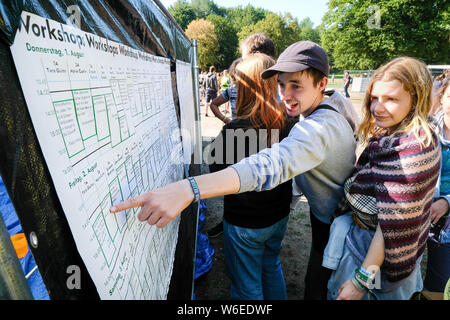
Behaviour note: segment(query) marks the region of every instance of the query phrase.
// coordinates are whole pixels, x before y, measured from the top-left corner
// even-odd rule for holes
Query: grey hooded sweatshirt
[[[308,201],[311,211],[320,221],[330,224],[337,205],[343,196],[343,186],[346,179],[351,175],[356,159],[356,151],[357,142],[355,138],[355,133],[360,123],[360,119],[351,102],[336,91],[325,92],[326,97],[319,105],[329,105],[337,111],[326,109],[319,109],[314,111],[307,117],[302,119],[293,127],[288,136],[280,142],[231,166],[237,171],[240,179],[240,192],[269,190],[286,181],[295,177],[295,182],[301,189]]]

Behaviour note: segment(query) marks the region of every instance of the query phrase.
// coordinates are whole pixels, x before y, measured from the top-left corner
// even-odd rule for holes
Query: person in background
[[[219,89],[217,93],[217,95],[219,94],[221,89],[220,88],[222,80],[223,72],[219,72],[219,73],[215,75],[217,75],[218,85],[219,83],[218,89]]]
[[[430,111],[430,115],[432,116],[439,112],[441,108],[441,104],[439,100],[439,93],[441,86],[442,86],[445,79],[445,73],[439,74],[441,75],[436,76],[433,82],[432,97],[432,107]]]
[[[221,93],[222,93],[231,87],[232,83],[232,79],[231,78],[228,70],[226,68],[223,72],[223,75],[220,82],[220,89]],[[229,113],[230,111],[230,105],[228,101],[225,104],[225,115]]]
[[[226,89],[217,97],[211,102],[210,106],[211,110],[216,117],[226,124],[227,123],[231,122],[231,120],[236,118],[236,107],[235,107],[237,95],[237,88],[235,84],[235,71],[236,67],[243,58],[239,58],[234,61],[229,68],[229,74],[230,78],[231,86]],[[226,114],[222,114],[219,108],[221,105],[229,102],[231,109],[231,119],[226,116]]]
[[[433,82],[433,87],[432,92],[433,96],[437,95],[443,83],[443,81],[445,78],[445,73],[439,74],[441,75],[436,76]]]
[[[199,84],[200,96],[200,100],[202,100],[205,96],[205,91],[206,93],[205,86],[205,76],[204,72],[201,72],[199,75]]]
[[[227,272],[231,280],[231,299],[248,300],[259,300],[263,299],[278,300],[287,299],[286,287],[280,259],[280,252],[288,220],[292,190],[290,180],[270,190],[259,192],[247,192],[235,195],[225,195],[224,200],[224,211],[223,234],[224,250]],[[265,54],[257,53],[248,56],[237,65],[234,75],[237,90],[240,94],[236,102],[236,118],[224,126],[221,132],[211,145],[212,150],[209,161],[210,172],[219,171],[285,138],[295,123],[289,122],[283,105],[276,100],[277,84],[275,79],[262,80],[260,76],[261,72],[274,65],[275,61]]]
[[[446,82],[450,80],[450,69],[448,69],[444,71],[445,77],[442,81],[442,85],[446,83]]]
[[[441,167],[439,179],[435,192],[433,202],[431,206],[431,228],[427,244],[428,252],[427,267],[427,271],[424,283],[424,289],[428,291],[437,292],[443,292],[446,284],[450,277],[450,219],[449,215],[450,201],[450,82],[447,81],[440,89],[437,94],[440,111],[435,117],[438,127],[438,133],[441,146]]]
[[[216,70],[214,66],[211,66],[207,75],[205,79],[206,95],[206,107],[205,116],[208,117],[208,109],[210,104],[212,100],[216,98],[219,92],[219,84],[216,73]]]
[[[432,82],[430,73],[423,62],[407,57],[402,57],[390,61],[376,71],[369,84],[363,103],[363,118],[359,131],[359,136],[366,147],[359,158],[352,176],[344,184],[345,201],[341,207],[341,213],[333,222],[328,243],[324,253],[323,266],[334,270],[328,283],[328,299],[353,300],[372,298],[380,300],[408,300],[423,289],[420,266],[420,262],[425,248],[430,222],[430,211],[433,195],[440,169],[440,151],[438,139],[428,119],[428,113],[431,107],[431,96]]]
[[[348,70],[346,73],[345,71],[344,84],[344,90],[346,98],[350,98],[350,96],[348,92],[348,89],[350,85],[352,82],[352,78],[349,73]]]
[[[251,54],[256,53],[263,53],[268,55],[275,59],[276,55],[276,51],[274,43],[264,32],[252,34],[245,39],[240,43],[240,49],[242,58],[244,58]]]

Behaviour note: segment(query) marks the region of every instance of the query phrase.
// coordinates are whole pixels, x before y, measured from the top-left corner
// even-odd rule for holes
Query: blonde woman
[[[367,90],[363,105],[364,117],[359,131],[360,136],[367,145],[356,164],[355,173],[346,182],[344,188],[347,205],[351,209],[346,214],[334,220],[324,258],[323,265],[334,270],[328,284],[328,299],[353,300],[365,298],[386,299],[410,299],[413,294],[421,291],[423,287],[420,269],[420,261],[425,248],[430,224],[430,211],[440,166],[440,151],[438,139],[428,121],[427,116],[431,107],[432,81],[431,76],[424,63],[412,58],[402,57],[388,63],[376,71]]]

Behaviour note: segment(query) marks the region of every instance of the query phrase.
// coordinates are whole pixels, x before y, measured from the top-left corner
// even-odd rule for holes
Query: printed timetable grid
[[[59,198],[81,256],[102,299],[165,299],[168,292],[178,234],[179,218],[174,219],[166,228],[160,229],[137,220],[139,209],[132,209],[116,214],[109,213],[109,208],[116,203],[183,178],[182,148],[178,123],[174,108],[169,60],[130,48],[125,49],[134,55],[115,55],[92,48],[57,42],[53,39],[36,39],[34,33],[29,33],[23,28],[18,30],[11,50],[32,122]],[[23,11],[23,20],[32,24],[49,25],[54,28],[61,24]],[[66,25],[63,28],[84,38],[94,36]],[[40,46],[54,49],[36,52],[28,50],[29,45],[36,45],[38,40]],[[106,39],[95,36],[98,41],[105,43]],[[121,45],[108,40],[110,46]]]
[[[176,149],[167,135],[170,128],[160,123],[159,116],[162,111],[173,107],[170,97],[169,89],[171,85],[162,75],[151,73],[147,70],[88,64],[53,58],[41,61],[59,130],[69,159],[76,188],[83,198],[82,210],[86,216],[86,228],[92,228],[93,234],[99,246],[96,257],[104,257],[102,268],[117,268],[121,275],[118,279],[117,286],[123,298],[139,299],[151,297],[157,299],[164,298],[165,294],[160,288],[165,280],[162,272],[171,262],[162,252],[160,243],[177,234],[170,229],[157,229],[141,224],[135,228],[137,208],[113,215],[108,212],[111,205],[159,186],[155,184],[160,180],[159,175],[169,163],[171,150]],[[139,240],[134,242],[140,247],[132,251],[134,259],[120,253],[125,235],[127,231],[134,237],[138,236]],[[116,149],[130,138],[136,135],[136,129],[144,126],[149,123],[156,125],[144,132],[145,142],[138,138],[123,148],[111,158],[111,149]],[[137,270],[144,270],[143,277],[138,281]],[[148,245],[156,254],[148,255]],[[76,183],[78,177],[84,177],[83,182]],[[117,265],[120,255],[124,259]],[[177,220],[171,226],[177,227]],[[93,156],[100,161],[92,161]],[[128,275],[129,279],[125,279],[124,274]]]

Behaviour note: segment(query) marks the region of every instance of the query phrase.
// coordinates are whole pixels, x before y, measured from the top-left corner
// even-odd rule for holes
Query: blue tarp
[[[5,186],[0,175],[0,212],[9,233],[10,237],[23,232],[22,228]],[[39,270],[35,270],[27,280],[29,286],[34,299],[39,300],[49,300],[49,296],[40,274]],[[36,263],[29,249],[25,257],[19,259],[21,265],[25,275],[31,272],[36,267]]]
[[[205,214],[207,207],[204,200],[199,200],[199,217],[198,226],[197,239],[196,258],[194,279],[196,279],[202,275],[208,272],[212,267],[212,258],[215,252],[214,249],[210,243],[208,237],[200,232],[204,224],[205,220]]]

